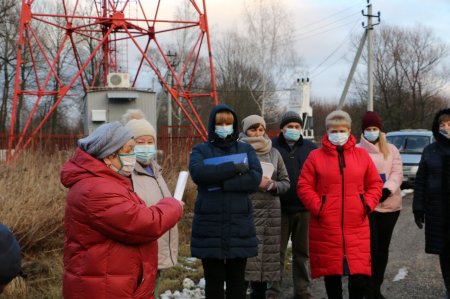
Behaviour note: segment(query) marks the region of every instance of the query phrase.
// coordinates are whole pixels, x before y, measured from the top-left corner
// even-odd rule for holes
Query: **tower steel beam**
[[[96,88],[106,87],[108,73],[116,72],[123,67],[118,59],[119,44],[127,42],[128,51],[135,54],[136,67],[128,70],[133,88],[139,82],[151,83],[150,77],[156,77],[167,90],[176,104],[200,136],[206,141],[207,131],[197,110],[196,100],[203,98],[210,99],[215,106],[218,102],[205,0],[185,0],[192,14],[184,19],[176,19],[171,16],[163,15],[163,11],[173,11],[173,0],[83,0],[22,0],[22,7],[19,30],[16,68],[7,157],[11,161],[13,149],[15,156],[28,147],[33,139],[68,95],[77,96],[81,100],[86,92]],[[175,70],[166,56],[169,42],[177,34],[182,34],[187,30],[197,33],[188,35],[194,38],[185,50],[184,61],[179,62],[182,68]],[[200,71],[198,66],[200,62],[207,65],[209,78],[205,83],[209,88],[195,86],[194,81]],[[56,67],[63,63],[63,58],[72,61],[73,72],[69,75],[59,73]],[[41,104],[47,97],[54,99],[47,113],[39,118],[37,113]],[[174,82],[173,86],[168,83],[157,66],[157,62],[162,63],[162,67],[169,71]],[[49,38],[52,34],[59,35],[58,45],[51,47]],[[23,71],[25,67],[32,68],[30,76],[23,82]],[[27,109],[18,112],[21,103],[26,103]],[[26,119],[18,125],[17,120],[19,115]],[[152,71],[152,76],[148,76],[147,70]]]

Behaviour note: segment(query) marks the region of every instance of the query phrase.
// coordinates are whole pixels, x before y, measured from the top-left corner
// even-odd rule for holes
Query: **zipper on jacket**
[[[321,213],[322,211],[326,200],[326,196],[324,195],[322,195],[321,200],[321,205],[319,211],[318,216],[317,218],[319,222],[320,220]]]
[[[345,179],[344,175],[345,161],[343,149],[342,147],[337,147],[339,165],[341,177],[341,197],[342,201],[341,216],[341,226],[343,246],[343,273],[344,271],[345,265],[346,263],[348,267],[348,263],[346,255],[346,244],[345,240],[344,223],[344,218],[345,196],[345,189],[344,185]],[[347,266],[349,274],[350,276],[350,270]]]
[[[345,199],[344,190],[345,192],[344,183],[344,173],[342,170],[341,176],[342,188],[341,186],[342,198],[342,213],[341,220],[342,232],[343,250],[344,255],[343,256],[343,264],[344,266],[347,261],[347,265],[348,267],[348,262],[346,256],[346,245],[344,227],[344,205]],[[350,275],[350,269],[348,274]]]

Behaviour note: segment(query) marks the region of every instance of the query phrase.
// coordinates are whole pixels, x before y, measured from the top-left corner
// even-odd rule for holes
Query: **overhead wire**
[[[286,44],[300,39],[307,38],[325,33],[334,30],[329,28],[327,28],[339,23],[343,20],[346,20],[352,16],[359,14],[359,12],[354,12],[333,20],[332,16],[333,17],[351,9],[356,6],[360,5],[360,3],[355,3],[355,4],[340,10],[329,15],[319,20],[309,23],[298,28],[292,30],[283,37],[282,36],[279,44]],[[318,27],[316,25],[324,22],[325,21],[329,22]],[[343,26],[334,27],[334,29],[339,28]],[[344,26],[349,24],[347,22]]]
[[[356,27],[357,23],[355,23],[346,35],[341,42],[325,59],[320,63],[310,72],[310,76],[314,76],[315,75],[314,73],[324,64],[339,50],[340,50],[345,43],[348,42],[348,39],[354,31]]]

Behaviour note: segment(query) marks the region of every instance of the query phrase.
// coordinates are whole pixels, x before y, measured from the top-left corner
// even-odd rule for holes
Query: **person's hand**
[[[369,206],[367,205],[364,206],[364,207],[366,215],[368,215],[372,212]]]
[[[267,188],[268,183],[270,182],[270,178],[266,177],[267,176],[262,176],[262,179],[259,185],[259,187],[260,189],[265,191]]]
[[[382,195],[379,202],[381,203],[385,201],[392,193],[388,188],[383,188],[382,191]]]
[[[425,219],[425,213],[422,211],[415,211],[414,214],[414,219],[416,224],[419,229],[422,229]]]
[[[242,174],[246,173],[249,169],[248,165],[245,163],[237,163],[239,164],[235,164],[235,167],[236,173],[241,174]]]

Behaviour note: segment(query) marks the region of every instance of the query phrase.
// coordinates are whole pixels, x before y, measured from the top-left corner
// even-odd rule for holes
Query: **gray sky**
[[[293,30],[299,54],[303,57],[307,71],[304,75],[299,73],[298,77],[310,76],[312,87],[311,92],[313,97],[324,98],[330,100],[339,99],[354,57],[354,50],[350,36],[361,36],[363,32],[361,24],[364,20],[367,24],[367,18],[362,16],[361,10],[367,11],[367,0],[316,0],[312,1],[304,0],[277,1],[290,12],[294,25]],[[411,27],[420,24],[433,30],[437,37],[450,44],[450,0],[372,0],[373,14],[381,12],[381,24],[374,29],[376,30],[385,25]],[[242,17],[243,0],[211,0],[206,2],[211,34],[217,34],[237,24]],[[291,82],[285,86],[290,87]],[[446,62],[450,62],[450,57]]]

